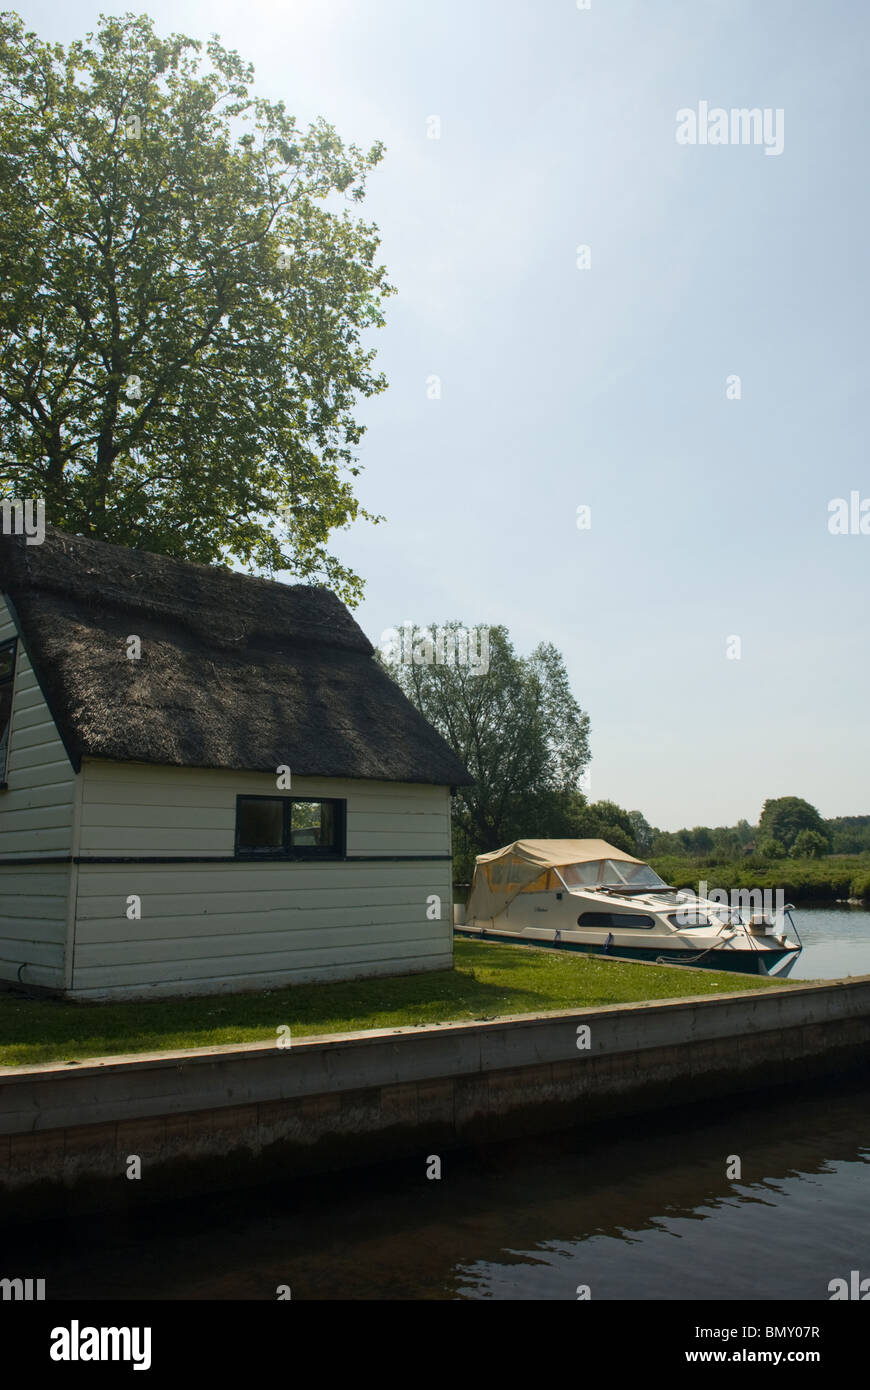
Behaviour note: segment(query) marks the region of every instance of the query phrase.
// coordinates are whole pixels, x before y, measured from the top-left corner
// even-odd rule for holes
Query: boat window
[[[649,915],[599,911],[591,911],[581,914],[578,918],[578,926],[587,927],[603,927],[621,929],[647,929],[654,926],[654,919]]]
[[[668,921],[677,929],[712,927],[722,925],[718,922],[713,922],[704,914],[687,907],[681,912],[668,914]]]
[[[503,889],[507,886],[508,880],[509,866],[503,862],[497,863],[487,866],[486,872],[489,880],[490,887],[496,891]]]
[[[624,884],[635,888],[644,887],[655,888],[668,886],[649,865],[624,861],[606,860],[604,869],[603,882],[607,884]]]
[[[534,893],[557,890],[560,886],[554,871],[550,870],[545,872],[533,881],[525,885],[520,891],[524,893]]]
[[[559,873],[568,888],[573,887],[589,886],[597,884],[603,860],[560,866]]]

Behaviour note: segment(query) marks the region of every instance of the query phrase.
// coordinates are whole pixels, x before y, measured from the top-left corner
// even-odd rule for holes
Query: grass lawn
[[[81,1004],[0,994],[0,1065],[10,1066],[85,1059],[103,1055],[192,1048],[275,1039],[278,1025],[290,1025],[294,1037],[456,1021],[487,1019],[499,1016],[782,986],[782,982],[748,975],[600,960],[573,954],[456,939],[454,969],[437,973],[329,984],[301,985],[249,994],[108,1004]]]

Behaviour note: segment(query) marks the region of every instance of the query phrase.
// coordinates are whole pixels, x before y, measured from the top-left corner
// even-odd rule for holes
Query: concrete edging
[[[274,1146],[283,1147],[303,1171],[403,1153],[434,1136],[447,1143],[518,1133],[670,1104],[694,1095],[709,1096],[785,1082],[808,1070],[816,1075],[870,1058],[870,976],[838,981],[546,1014],[301,1039],[283,1048],[272,1042],[100,1059],[83,1063],[0,1069],[0,1193],[46,1181],[68,1187],[86,1177],[117,1181],[123,1157],[139,1152],[152,1169],[242,1152],[254,1158]],[[578,1027],[589,1027],[589,1048],[578,1048]]]

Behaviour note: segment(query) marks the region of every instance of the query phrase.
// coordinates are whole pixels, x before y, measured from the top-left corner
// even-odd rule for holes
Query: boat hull
[[[454,934],[463,938],[502,942],[509,944],[570,951],[593,955],[655,963],[673,964],[735,973],[766,976],[775,974],[780,979],[788,974],[798,953],[794,948],[753,950],[711,949],[702,954],[697,948],[624,946],[566,939],[561,935],[559,939],[526,938],[518,934],[463,926],[454,928]],[[777,969],[788,956],[794,957],[781,969]]]

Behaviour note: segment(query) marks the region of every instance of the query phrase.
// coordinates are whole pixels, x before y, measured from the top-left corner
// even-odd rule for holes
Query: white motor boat
[[[791,917],[792,905],[784,905],[779,912],[753,912],[742,904],[735,908],[667,885],[649,865],[600,840],[523,840],[491,853],[478,856],[464,920],[455,922],[455,931],[461,935],[648,961],[754,974],[786,976],[803,948]],[[789,937],[785,918],[795,937]]]

